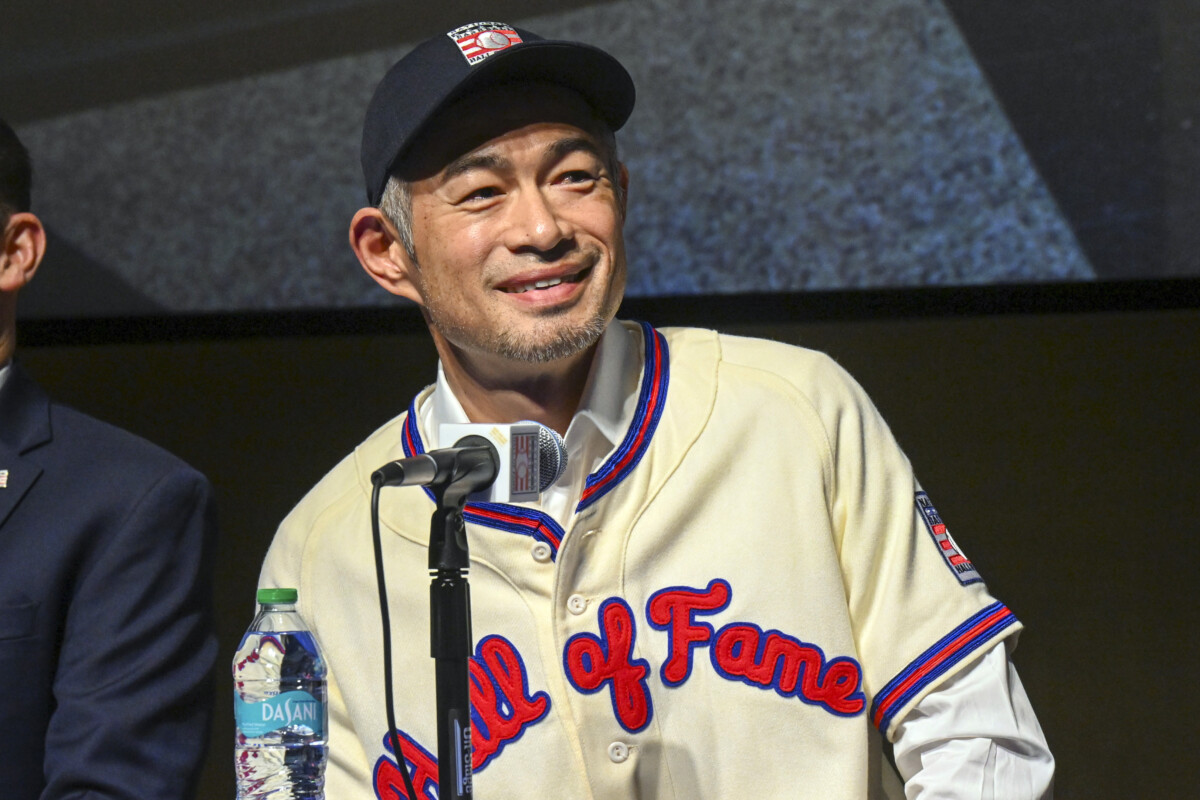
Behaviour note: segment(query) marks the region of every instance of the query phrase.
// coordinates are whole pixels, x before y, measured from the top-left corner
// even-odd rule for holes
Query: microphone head
[[[566,470],[568,456],[562,437],[555,431],[537,422],[526,420],[514,423],[442,423],[439,427],[439,438],[441,442],[460,441],[467,436],[480,436],[488,440],[496,449],[500,460],[499,473],[494,483],[486,489],[472,495],[473,501],[506,503],[537,501],[542,493],[558,480]]]
[[[531,423],[538,425],[539,471],[539,491],[544,491],[562,476],[567,467],[568,457],[563,439],[556,431],[539,423]]]

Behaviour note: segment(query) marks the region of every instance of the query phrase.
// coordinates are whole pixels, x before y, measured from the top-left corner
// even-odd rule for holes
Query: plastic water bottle
[[[327,742],[326,669],[315,640],[295,608],[297,590],[288,588],[260,589],[256,595],[260,610],[241,641],[233,662],[235,720],[237,727],[235,743],[235,767],[238,800],[323,800]]]

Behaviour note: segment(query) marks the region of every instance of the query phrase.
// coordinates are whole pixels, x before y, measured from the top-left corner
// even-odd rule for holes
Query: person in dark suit
[[[149,442],[51,400],[14,359],[17,292],[33,278],[45,249],[45,234],[39,219],[29,211],[31,173],[28,155],[11,128],[0,119],[0,223],[4,229],[0,265],[0,795],[7,800],[126,800],[192,798],[209,736],[217,644],[213,624],[211,576],[215,543],[215,519],[210,484],[198,471]]]

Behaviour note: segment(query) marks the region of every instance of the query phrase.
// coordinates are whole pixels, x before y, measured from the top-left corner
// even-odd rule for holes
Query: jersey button
[[[546,563],[550,561],[553,555],[551,546],[544,542],[538,542],[534,543],[531,549],[531,554],[534,560],[540,563]]]
[[[572,614],[577,615],[583,614],[587,608],[587,601],[582,595],[574,594],[569,597],[567,601],[567,608]]]
[[[618,764],[625,762],[629,756],[629,748],[624,742],[612,742],[608,748],[608,755],[611,761]]]

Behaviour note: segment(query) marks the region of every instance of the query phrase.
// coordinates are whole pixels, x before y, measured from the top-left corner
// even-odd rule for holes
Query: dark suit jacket
[[[213,628],[211,581],[215,531],[211,492],[207,479],[184,463],[142,439],[51,401],[15,363],[0,395],[0,489],[0,795],[4,800],[129,798],[167,800],[192,796],[208,739],[217,644]]]

